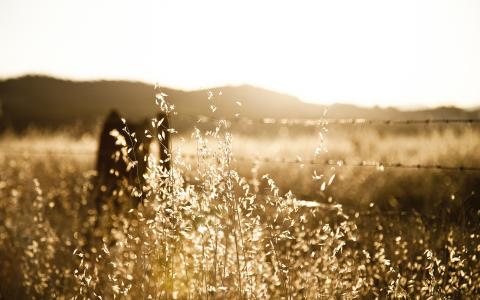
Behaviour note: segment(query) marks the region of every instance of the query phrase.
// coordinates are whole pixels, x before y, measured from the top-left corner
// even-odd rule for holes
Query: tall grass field
[[[115,196],[122,206],[116,208],[112,199],[105,199],[102,216],[97,213],[92,195],[98,139],[96,132],[80,135],[73,132],[44,132],[32,130],[22,136],[6,134],[0,140],[0,299],[477,299],[480,294],[480,172],[471,171],[411,168],[360,167],[348,165],[365,160],[413,165],[480,166],[480,127],[474,124],[380,125],[324,125],[308,129],[283,126],[265,129],[261,124],[236,130],[235,125],[220,121],[174,134],[170,157],[173,167],[169,172],[162,167],[156,155],[151,155],[142,193],[142,204],[133,207],[129,193],[120,190]],[[328,159],[339,163],[325,164]]]

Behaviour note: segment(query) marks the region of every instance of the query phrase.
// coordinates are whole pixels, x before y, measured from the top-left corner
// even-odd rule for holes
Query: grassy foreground
[[[124,203],[123,210],[115,212],[108,200],[98,228],[94,226],[97,217],[91,197],[95,143],[92,137],[69,138],[64,135],[46,136],[37,133],[24,138],[4,137],[1,143],[0,168],[0,299],[60,298],[93,299],[333,299],[474,299],[480,292],[480,227],[475,202],[478,196],[478,175],[445,173],[435,171],[361,170],[302,165],[264,164],[240,160],[239,157],[311,157],[318,146],[317,158],[393,160],[420,163],[466,164],[479,165],[480,159],[475,150],[479,144],[478,130],[474,128],[398,131],[388,135],[381,129],[329,129],[327,153],[320,140],[310,139],[307,134],[284,133],[281,140],[256,139],[246,136],[233,136],[222,122],[210,131],[196,131],[183,143],[179,137],[172,155],[175,168],[169,175],[152,159],[144,191],[144,204],[137,209],[131,207],[128,195],[119,196]],[[195,153],[195,158],[182,159],[182,152]]]

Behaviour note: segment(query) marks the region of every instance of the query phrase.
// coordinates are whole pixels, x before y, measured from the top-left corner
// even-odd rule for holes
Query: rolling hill
[[[237,113],[246,118],[320,118],[323,114],[325,106],[306,103],[295,97],[248,85],[219,87],[205,90],[186,91],[162,87],[157,89],[152,85],[140,82],[124,81],[73,81],[43,76],[30,76],[32,75],[0,81],[0,128],[10,128],[19,131],[31,126],[54,128],[76,123],[89,124],[102,118],[113,108],[118,110],[129,119],[138,119],[153,116],[158,109],[154,102],[155,94],[160,91],[168,95],[167,100],[176,106],[179,115],[194,116],[200,115],[231,118]],[[409,111],[403,111],[393,108],[367,108],[344,104],[335,104],[328,107],[328,118],[406,119],[431,119],[444,118],[467,119],[480,117],[480,110],[465,110],[453,107],[443,107],[432,109]],[[215,105],[217,109],[213,114],[209,105]]]

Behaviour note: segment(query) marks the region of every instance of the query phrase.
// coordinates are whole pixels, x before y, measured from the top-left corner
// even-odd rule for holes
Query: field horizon
[[[73,81],[44,76],[29,75],[0,81],[0,130],[10,129],[19,132],[31,127],[53,129],[68,126],[80,126],[92,131],[91,122],[100,122],[111,109],[115,109],[135,120],[152,117],[155,113],[152,109],[156,93],[162,92],[169,96],[169,100],[176,108],[179,118],[175,121],[177,129],[190,128],[200,116],[232,119],[241,118],[257,120],[265,118],[310,119],[322,119],[326,110],[328,119],[407,120],[470,119],[477,119],[480,115],[480,108],[463,109],[452,106],[413,110],[402,110],[391,107],[386,108],[374,107],[369,108],[346,104],[321,105],[303,102],[295,97],[248,85],[220,87],[193,91],[185,91],[155,86],[140,82],[128,81]],[[215,112],[210,111],[210,105],[215,105]],[[46,110],[42,107],[51,108]]]

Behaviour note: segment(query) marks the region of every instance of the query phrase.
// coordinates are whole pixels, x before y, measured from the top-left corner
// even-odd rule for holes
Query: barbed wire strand
[[[433,164],[429,165],[425,164],[409,164],[397,162],[384,162],[369,160],[363,160],[355,162],[349,161],[342,159],[328,159],[324,160],[304,159],[300,158],[292,159],[285,158],[273,159],[266,157],[255,157],[233,156],[234,161],[239,162],[246,161],[254,163],[256,162],[268,164],[281,164],[318,165],[340,167],[357,167],[376,168],[377,170],[392,169],[423,169],[465,172],[475,172],[480,171],[480,167],[470,166],[448,166],[437,164]],[[53,151],[49,150],[45,151],[38,151],[6,150],[2,149],[0,153],[11,156],[94,156],[98,154],[98,151]],[[184,159],[196,159],[198,158],[196,154],[183,154],[180,156]]]
[[[395,120],[389,119],[385,120],[377,119],[350,118],[334,119],[302,119],[280,118],[262,118],[258,119],[238,117],[233,119],[225,118],[217,118],[209,116],[197,115],[183,114],[180,116],[174,116],[181,119],[186,117],[196,121],[196,123],[203,123],[224,121],[230,124],[237,124],[242,123],[247,125],[255,124],[272,125],[295,126],[316,126],[339,125],[407,125],[450,124],[480,124],[480,119],[411,119],[401,120],[403,119]]]
[[[420,169],[446,170],[466,172],[469,171],[480,171],[480,167],[466,166],[448,166],[436,164],[437,165],[414,164],[410,164],[386,162],[370,161],[348,162],[345,160],[335,160],[329,159],[321,161],[315,160],[308,160],[298,159],[294,160],[282,159],[258,158],[235,157],[233,158],[242,161],[250,161],[254,162],[256,161],[264,163],[281,163],[292,164],[315,165],[322,165],[340,167],[359,167],[376,168],[379,170],[383,170],[386,168]]]

